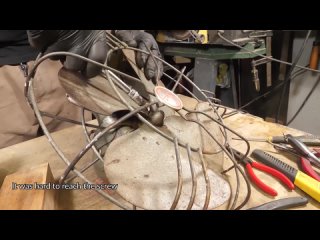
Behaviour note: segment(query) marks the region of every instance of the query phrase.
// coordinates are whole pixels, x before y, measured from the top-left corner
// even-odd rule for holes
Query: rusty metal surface
[[[175,197],[176,191],[178,184],[177,171],[174,146],[172,142],[162,137],[144,125],[140,128],[129,134],[121,137],[112,142],[105,155],[105,173],[110,182],[115,182],[119,183],[119,187],[117,191],[123,198],[140,208],[147,209],[170,209],[172,203]],[[225,203],[230,197],[230,187],[227,181],[220,175],[211,169],[208,169],[208,180],[211,186],[210,190],[211,196],[208,205],[208,209],[213,209]],[[188,159],[187,150],[179,146],[182,171],[182,188],[180,200],[178,202],[176,209],[187,209],[188,204],[192,195],[192,176]],[[194,204],[192,209],[202,209],[205,202],[206,194],[206,183],[199,157],[198,152],[192,152],[191,157],[193,164],[197,185]],[[176,135],[168,129],[176,129],[176,132],[180,132],[179,138],[184,135],[193,140],[192,145],[198,144],[197,139],[200,133],[195,130],[191,132],[176,122],[168,120],[165,123],[166,132]],[[216,155],[211,155],[212,160],[216,158]],[[189,123],[193,128],[195,123]]]
[[[100,76],[95,77],[90,79],[85,79],[81,74],[71,71],[62,68],[59,72],[59,79],[61,84],[64,88],[69,96],[78,104],[84,107],[89,110],[106,115],[110,115],[114,112],[128,109],[120,100],[106,79]],[[135,107],[139,106],[133,101],[120,89],[119,90],[128,101]]]

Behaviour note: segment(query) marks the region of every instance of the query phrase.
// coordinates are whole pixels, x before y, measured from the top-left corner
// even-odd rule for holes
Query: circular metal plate
[[[180,98],[174,93],[170,90],[164,87],[160,86],[156,86],[154,89],[155,94],[159,101],[173,109],[178,110],[182,109],[183,105],[183,104]]]

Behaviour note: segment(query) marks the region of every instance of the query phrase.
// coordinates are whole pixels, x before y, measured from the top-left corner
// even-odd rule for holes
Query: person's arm
[[[135,47],[147,52],[151,51],[153,55],[158,57],[162,57],[161,56],[158,45],[156,41],[152,35],[142,30],[115,30],[114,35],[127,44],[132,47]],[[157,75],[158,68],[160,72],[159,75],[161,78],[163,70],[163,66],[162,62],[153,58],[149,55],[139,52],[137,52],[136,57],[136,61],[139,68],[143,68],[145,75],[147,79],[151,79],[155,82]]]
[[[46,53],[60,51],[66,51],[78,54],[84,56],[101,63],[104,63],[107,54],[108,48],[106,41],[105,31],[101,30],[28,30],[28,36],[30,44],[34,47],[41,51]],[[96,75],[100,72],[100,67],[90,63],[87,63],[77,58],[73,57],[67,56],[64,62],[64,66],[68,69],[77,71],[81,71],[84,75],[90,78]]]
[[[84,56],[101,63],[104,63],[109,48],[107,42],[105,30],[28,30],[28,37],[31,45],[41,51],[46,53],[58,51],[66,51],[78,54]],[[118,30],[113,34],[121,40],[125,42],[130,46],[139,48],[148,52],[148,48],[157,56],[161,56],[156,42],[152,35],[140,30]],[[100,67],[90,63],[85,62],[76,58],[67,56],[64,62],[64,66],[68,69],[80,71],[87,77],[92,77],[96,75],[101,71]],[[140,68],[143,68],[147,79],[155,79],[158,67],[156,65],[153,59],[145,54],[137,53],[136,56],[137,63]],[[162,64],[159,60],[157,63],[158,64],[161,77],[163,69]]]

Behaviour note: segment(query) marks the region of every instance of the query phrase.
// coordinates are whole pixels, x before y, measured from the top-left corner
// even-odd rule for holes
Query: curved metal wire
[[[69,166],[71,163],[65,156],[64,154],[54,140],[51,135],[42,119],[35,97],[33,89],[33,76],[32,78],[30,74],[29,82],[30,86],[28,89],[28,98],[38,120],[41,127],[49,142],[62,160],[66,163],[65,164]],[[117,206],[123,209],[127,209],[127,210],[131,209],[131,208],[123,204],[111,196],[107,194],[103,191],[102,190],[94,189],[105,198]],[[82,173],[75,169],[72,170],[82,179],[90,184],[93,184],[90,180],[85,177]],[[35,68],[34,70],[32,69],[35,73]]]
[[[189,203],[187,207],[187,210],[191,210],[194,203],[196,194],[197,186],[197,179],[195,175],[194,168],[191,157],[191,150],[189,145],[187,143],[187,151],[189,163],[190,169],[192,180],[192,190],[190,199]]]
[[[176,207],[180,198],[182,189],[182,168],[180,156],[178,141],[178,139],[176,136],[174,139],[174,145],[176,157],[177,166],[178,174],[178,181],[176,193],[174,200],[170,208],[170,210],[172,210],[176,209]]]
[[[91,140],[89,136],[87,128],[85,122],[85,110],[82,106],[81,111],[81,118],[82,128],[84,132],[87,142],[88,144]],[[92,149],[93,151],[97,157],[101,162],[104,162],[96,147],[93,144]]]
[[[202,155],[200,155],[200,156],[203,168],[203,172],[206,182],[206,190],[207,188],[206,197],[206,201],[204,205],[205,210],[208,206],[210,195],[210,186],[208,182],[208,178],[205,166],[205,163],[203,163],[204,159],[203,160]],[[105,71],[108,77],[108,79],[113,89],[124,104],[126,104],[129,109],[132,110],[133,108],[123,97],[120,93],[116,88],[111,79],[108,71]],[[236,166],[235,170],[237,179],[237,187],[235,196],[235,200],[234,200],[232,205],[231,208],[233,208],[236,203],[239,193],[239,178],[238,171],[237,173],[239,166],[235,165]],[[159,130],[138,114],[139,119],[146,123],[147,123],[148,126],[152,127],[155,131],[164,136],[165,135],[167,135],[160,130]],[[109,58],[110,54],[119,49],[115,49],[117,50],[110,50],[108,53],[107,59]],[[203,96],[207,98],[207,96],[203,93],[202,92],[200,88],[199,88],[195,85],[193,86],[196,86],[199,90],[203,95]],[[177,192],[178,195],[180,184],[179,186],[180,181],[178,181]],[[172,207],[176,207],[174,205],[177,201],[175,197]],[[181,79],[181,76],[184,76],[182,71],[181,73],[180,71],[180,75],[179,79]],[[179,168],[178,171],[178,179],[180,180]],[[209,135],[217,142],[217,141],[210,133]],[[224,129],[225,136],[227,136],[226,130]],[[226,148],[221,148],[225,151],[227,151]],[[169,137],[169,140],[172,141],[172,138]],[[173,140],[175,145],[175,137]],[[235,164],[235,160],[231,161]],[[188,146],[182,146],[186,148]],[[220,144],[218,143],[220,147],[221,145]],[[212,106],[212,102],[210,105]],[[226,142],[228,141],[226,138]],[[243,176],[245,177],[244,173]],[[248,194],[250,194],[249,191]],[[179,81],[178,79],[177,82]],[[179,112],[178,113],[181,115]]]
[[[208,176],[206,163],[203,157],[202,151],[200,147],[199,147],[198,151],[201,162],[201,164],[204,175],[206,187],[206,195],[204,204],[203,209],[203,210],[207,210],[208,209],[211,193],[210,191],[211,189],[209,178]]]
[[[242,171],[243,170],[236,164],[236,160],[234,158],[233,153],[229,154],[226,148],[222,148],[227,154],[229,158],[230,159],[231,159],[234,165],[237,179],[237,184],[235,198],[232,204],[231,209],[235,207],[239,193],[239,187],[240,189],[239,181],[238,170]],[[211,102],[209,98],[204,94],[202,90],[189,79],[181,72],[180,71],[180,76],[184,76],[201,94],[205,97],[216,114],[221,122],[223,122],[222,119],[214,107],[215,107],[215,103]],[[248,200],[250,196],[251,192],[250,184],[246,176],[243,172],[241,172],[244,178],[247,185],[248,193],[244,201],[240,206],[243,206]],[[113,85],[113,89],[117,92],[118,97],[119,97],[126,102],[125,103],[129,108],[129,105],[124,99],[114,86],[110,78],[108,78],[110,82],[111,85]],[[226,128],[225,127],[223,128],[224,132],[224,136],[226,137],[225,141],[228,146],[230,145],[227,136]],[[176,69],[172,66],[156,56],[153,56],[156,58],[169,66],[173,68],[179,73],[179,70]],[[148,53],[144,51],[139,49],[129,48],[127,48],[133,50],[142,52],[147,54]],[[110,50],[108,54],[110,54],[114,51],[118,50],[120,49],[115,49],[117,50]],[[249,152],[249,149],[247,149],[247,152]],[[157,129],[153,129],[156,130],[158,133]],[[210,136],[212,137],[211,133]],[[168,139],[171,140],[172,142],[172,139]]]
[[[159,101],[153,101],[135,109],[127,102],[118,90],[114,83],[114,75],[112,79],[109,72],[118,74],[123,77],[136,81],[142,81],[138,79],[108,66],[107,63],[103,64],[99,63],[87,58],[68,52],[57,52],[51,53],[44,56],[39,55],[27,79],[26,89],[28,101],[35,112],[41,126],[50,143],[59,156],[68,166],[64,173],[61,177],[60,181],[61,185],[71,171],[75,172],[78,176],[88,182],[91,182],[83,176],[75,167],[77,163],[85,154],[89,149],[93,149],[98,158],[103,161],[102,157],[94,145],[104,134],[121,122],[135,115],[144,123],[163,137],[171,141],[179,152],[179,145],[187,150],[192,180],[192,191],[189,203],[187,209],[191,209],[194,202],[197,182],[194,173],[191,157],[191,151],[199,153],[206,184],[206,197],[203,209],[207,209],[210,201],[210,183],[208,178],[205,159],[203,158],[201,148],[193,147],[179,141],[176,137],[172,137],[161,131],[139,113],[141,110],[146,109],[152,105],[156,104],[160,105]],[[32,87],[33,85],[33,77],[38,66],[45,60],[50,57],[62,55],[75,57],[84,61],[100,66],[103,70],[111,86],[122,102],[126,105],[130,112],[104,129],[91,139],[88,134],[83,116],[82,117],[82,125],[86,136],[87,144],[78,154],[72,162],[67,159],[57,145],[53,140],[44,123],[37,105]],[[221,107],[227,111],[228,108],[216,103],[217,99],[214,98],[214,93],[201,89],[196,85],[185,74],[174,67],[157,56],[153,55],[151,51],[147,52],[136,48],[129,47],[118,39],[112,39],[112,43],[116,45],[108,53],[107,59],[114,51],[118,51],[124,49],[129,49],[151,55],[155,62],[160,61],[167,66],[174,70],[180,77],[176,80],[167,75],[170,80],[174,82],[174,87],[181,86],[187,90],[181,83],[182,77],[187,81],[204,97],[215,114],[218,120],[211,118],[214,122],[218,123],[225,139],[225,145],[230,147],[227,131],[228,130],[236,134],[235,132],[229,129],[224,125],[222,117],[218,113],[217,109]],[[232,162],[235,170],[237,181],[236,193],[233,201],[231,205],[231,209],[240,209],[246,202],[250,196],[250,185],[246,177],[241,168],[237,164],[232,153],[230,153],[199,121],[194,121],[207,132],[212,139],[218,144]],[[247,185],[248,191],[247,197],[239,206],[235,208],[239,192],[239,178],[238,173],[239,169],[241,174],[244,178]],[[172,209],[177,206],[181,192],[182,185],[181,172],[181,164],[179,154],[176,150],[178,174],[178,184],[176,196],[172,205]],[[96,190],[108,200],[120,207],[124,209],[132,209],[132,207],[128,207],[100,190]],[[210,118],[210,116],[204,113],[185,109],[188,113],[201,113]],[[201,101],[193,93],[188,90],[188,93],[199,102]],[[187,121],[193,121],[186,118],[186,115],[182,117]],[[212,97],[207,96],[206,93],[212,95]],[[249,145],[246,153],[246,155],[249,151]],[[178,115],[182,115],[179,111]],[[81,112],[84,113],[84,108]]]
[[[64,183],[64,181],[70,172],[71,171],[73,170],[75,166],[79,161],[94,145],[101,137],[110,131],[110,130],[126,120],[143,110],[146,109],[152,105],[158,103],[156,102],[151,102],[130,112],[111,124],[107,126],[104,130],[100,132],[86,145],[84,149],[81,150],[71,163],[70,163],[60,179],[60,184]]]

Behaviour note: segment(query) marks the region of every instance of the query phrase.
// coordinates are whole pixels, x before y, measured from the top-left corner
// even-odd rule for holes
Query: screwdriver
[[[283,143],[287,143],[287,135],[282,135],[284,136],[272,136],[265,138],[247,138],[245,139],[249,141],[262,142]],[[308,135],[303,135],[301,136],[296,136],[294,137],[303,143],[309,146],[320,146],[320,139],[318,136]],[[241,140],[243,139],[237,138],[233,138],[232,139],[237,140]]]
[[[319,202],[320,202],[320,182],[307,175],[300,171],[292,167],[271,155],[261,150],[257,149],[256,149],[252,152],[252,156],[257,160],[261,162],[266,165],[276,169],[281,172],[285,175],[299,188],[306,193]]]

